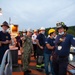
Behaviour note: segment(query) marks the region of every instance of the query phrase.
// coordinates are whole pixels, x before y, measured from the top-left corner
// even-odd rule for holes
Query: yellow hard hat
[[[48,34],[50,34],[56,31],[54,30],[56,29],[51,29],[53,28],[49,29]]]

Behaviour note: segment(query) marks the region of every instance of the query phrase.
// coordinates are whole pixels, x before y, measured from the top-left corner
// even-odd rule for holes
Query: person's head
[[[33,30],[32,29],[28,29],[27,32],[27,36],[31,37],[33,32]]]
[[[4,32],[6,32],[9,27],[8,23],[7,23],[5,20],[1,26]]]
[[[45,34],[45,28],[43,27],[40,28],[40,33]]]
[[[36,34],[38,34],[38,30],[34,30],[34,34],[38,35]]]
[[[49,29],[48,33],[50,36],[50,37],[54,38],[56,36],[56,32],[55,29],[51,28],[52,29]]]
[[[26,28],[24,31],[23,29],[23,36],[26,36],[27,32]]]
[[[56,25],[57,31],[59,35],[63,35],[68,29],[68,28],[65,24],[64,22],[58,22],[60,23],[56,23]]]
[[[20,33],[18,31],[18,36],[20,36]]]

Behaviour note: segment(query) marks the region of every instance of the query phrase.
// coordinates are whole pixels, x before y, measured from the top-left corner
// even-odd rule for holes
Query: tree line
[[[67,33],[71,34],[75,36],[75,26],[69,26]],[[51,27],[50,28],[46,28],[46,36],[48,36],[48,31]],[[54,29],[56,29],[55,26]]]

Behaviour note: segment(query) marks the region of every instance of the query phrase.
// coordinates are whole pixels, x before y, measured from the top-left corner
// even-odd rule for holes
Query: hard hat
[[[29,28],[29,29],[26,30],[33,33],[33,30]]]
[[[26,28],[24,31],[23,29],[23,32],[27,32]]]
[[[45,28],[43,27],[41,27],[40,30],[45,30]]]
[[[35,32],[39,31],[35,29],[34,32]]]
[[[48,34],[50,34],[56,31],[54,30],[56,29],[51,29],[53,28],[49,29]]]
[[[65,24],[64,22],[60,22],[56,23],[56,28],[58,29],[62,27],[67,30],[68,30],[68,28]]]

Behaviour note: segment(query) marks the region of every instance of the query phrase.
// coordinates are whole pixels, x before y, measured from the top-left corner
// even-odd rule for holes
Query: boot
[[[24,72],[31,73],[31,70],[27,70]]]
[[[24,75],[31,75],[27,72],[24,72]]]

